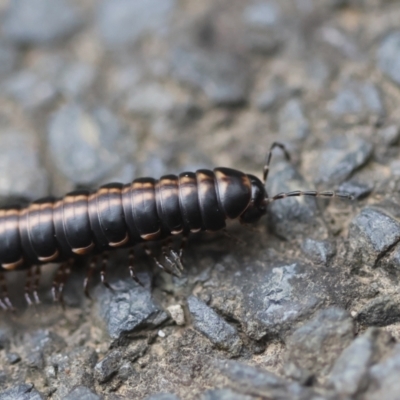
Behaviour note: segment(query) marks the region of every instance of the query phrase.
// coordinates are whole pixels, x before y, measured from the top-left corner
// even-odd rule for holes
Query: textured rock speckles
[[[379,259],[383,257],[386,252],[400,240],[400,223],[389,214],[378,208],[368,206],[362,209],[358,215],[352,221],[349,228],[350,250],[349,256],[350,256],[354,267],[359,267],[365,264],[371,267],[375,266]]]
[[[382,41],[378,49],[377,54],[377,59],[378,67],[391,79],[400,86],[400,31],[396,31],[387,35]]]
[[[237,355],[240,351],[242,346],[241,340],[237,332],[236,328],[229,324],[214,311],[209,307],[205,303],[193,296],[188,297],[188,305],[193,321],[194,328],[204,335],[216,346]]]
[[[102,398],[88,388],[84,386],[77,386],[62,399],[65,400],[101,400]]]
[[[334,242],[326,240],[327,241],[322,241],[314,240],[307,237],[302,243],[302,249],[305,254],[310,258],[310,260],[317,264],[324,265],[328,265],[332,260],[336,253],[336,246]]]

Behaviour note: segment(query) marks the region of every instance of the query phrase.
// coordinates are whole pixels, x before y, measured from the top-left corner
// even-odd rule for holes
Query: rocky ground
[[[0,0],[0,195],[2,203],[25,202],[50,194],[61,195],[76,187],[94,187],[110,181],[128,182],[137,176],[155,176],[217,165],[237,168],[260,176],[268,148],[274,140],[285,142],[292,155],[292,164],[285,161],[277,149],[267,187],[270,193],[298,189],[340,189],[354,194],[355,202],[291,198],[270,205],[269,214],[251,231],[234,224],[229,230],[237,240],[220,235],[192,238],[184,256],[185,272],[179,279],[157,271],[144,255],[137,261],[142,288],[128,278],[126,251],[119,252],[110,258],[109,277],[113,292],[93,281],[90,301],[83,294],[84,265],[77,267],[65,290],[66,310],[51,301],[50,288],[54,266],[44,267],[40,295],[43,304],[28,308],[24,302],[24,273],[7,273],[9,291],[18,311],[2,313],[0,325],[0,399],[163,399],[243,400],[260,399],[399,399],[400,387],[400,157],[400,3],[393,0],[209,0],[201,2],[193,0]]]

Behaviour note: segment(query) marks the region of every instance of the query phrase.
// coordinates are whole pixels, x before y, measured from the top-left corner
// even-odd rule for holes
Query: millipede
[[[96,264],[96,256],[103,254],[103,261],[100,274],[102,283],[109,287],[105,277],[108,251],[126,247],[130,248],[128,267],[132,278],[140,284],[134,269],[134,246],[144,243],[147,254],[153,255],[145,243],[150,242],[161,242],[177,235],[187,238],[190,233],[219,231],[225,229],[227,220],[238,220],[245,225],[255,223],[266,214],[269,203],[288,197],[300,196],[352,198],[350,194],[331,191],[293,191],[269,197],[265,189],[273,149],[279,147],[289,161],[290,157],[283,144],[274,141],[268,153],[261,178],[230,168],[200,169],[195,172],[184,172],[178,175],[166,175],[157,180],[152,178],[139,178],[128,184],[112,183],[104,185],[95,191],[79,190],[68,193],[61,199],[45,198],[35,201],[26,207],[9,207],[0,209],[0,283],[3,293],[0,299],[0,306],[4,309],[12,309],[13,305],[9,299],[3,273],[7,271],[26,269],[28,273],[28,281],[24,291],[28,304],[32,304],[31,294],[35,303],[39,302],[37,291],[40,274],[40,265],[59,262],[60,266],[53,283],[52,290],[54,300],[61,300],[63,287],[71,265],[77,258],[93,256],[84,283],[84,290],[87,295],[89,278]],[[169,247],[169,253],[163,252],[168,267],[153,257],[157,265],[170,273],[183,270],[182,258],[184,239],[178,253]]]

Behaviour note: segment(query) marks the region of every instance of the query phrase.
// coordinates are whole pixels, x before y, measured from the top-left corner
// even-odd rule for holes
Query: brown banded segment
[[[121,191],[121,196],[122,204],[124,215],[126,225],[128,229],[129,243],[133,245],[142,241],[140,234],[135,225],[133,217],[132,200],[132,184],[128,184],[124,185]]]
[[[213,172],[209,170],[202,169],[196,171],[196,176],[197,182],[199,203],[204,227],[207,231],[216,231],[225,228],[225,215],[219,204],[216,192],[215,176]]]
[[[96,192],[89,195],[88,200],[88,213],[89,217],[92,236],[94,240],[96,247],[98,251],[103,251],[108,249],[108,240],[101,227],[100,218],[98,210],[98,198],[99,194],[100,193]]]
[[[217,185],[217,193],[221,206],[224,211],[227,218],[234,219],[238,218],[247,208],[251,200],[251,182],[247,175],[239,171],[228,168],[218,168],[214,169]]]
[[[64,221],[64,211],[63,213],[64,205],[64,201],[60,199],[54,202],[53,207],[53,221],[55,233],[55,237],[57,244],[57,246],[60,252],[60,259],[62,260],[72,256],[74,254],[70,245],[67,239]],[[73,203],[72,199],[68,199],[66,204]],[[68,194],[64,199],[69,197]]]
[[[19,208],[10,208],[0,210],[0,263],[4,269],[15,269],[23,263],[23,259],[21,256],[22,251],[19,230]]]
[[[181,233],[183,229],[183,224],[180,207],[179,198],[179,184],[178,177],[174,175],[168,175],[161,177],[156,186],[157,187],[156,196],[158,213],[162,223],[166,225],[170,233],[175,234]]]
[[[29,208],[25,208],[20,210],[19,217],[19,232],[21,240],[21,244],[24,257],[28,262],[30,264],[34,264],[39,262],[38,257],[33,247],[30,239],[29,228]]]
[[[97,192],[97,206],[100,223],[104,236],[106,236],[108,240],[108,244],[112,247],[118,247],[128,242],[129,238],[126,225],[125,223],[124,214],[122,203],[121,192],[123,185],[119,183],[112,183],[102,186]]]
[[[88,212],[88,199],[90,192],[85,190],[79,190],[68,193],[63,199],[62,204],[62,213],[65,235],[67,241],[72,252],[79,255],[89,253],[94,246]]]
[[[147,240],[155,240],[161,232],[161,227],[157,211],[155,189],[155,185],[156,181],[152,178],[140,178],[133,181],[132,186],[131,198],[132,202],[132,214],[135,226],[139,232],[142,239]]]
[[[198,192],[197,185],[196,174],[191,172],[184,172],[179,175],[179,195],[180,207],[185,227],[192,232],[196,232],[202,229],[202,219],[198,197]]]
[[[53,198],[47,198],[36,201],[27,208],[27,222],[28,226],[27,228],[30,242],[38,260],[42,262],[49,262],[57,259],[59,254],[54,234],[53,215]]]

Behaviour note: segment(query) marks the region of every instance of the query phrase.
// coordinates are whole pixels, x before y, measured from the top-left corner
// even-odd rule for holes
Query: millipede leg
[[[269,168],[272,156],[272,152],[274,148],[279,147],[284,153],[285,157],[289,162],[290,160],[290,156],[286,148],[283,144],[278,142],[274,142],[271,146],[269,152],[268,152],[265,164],[263,168],[263,183],[265,184],[268,178],[269,170]]]
[[[32,292],[35,303],[36,304],[40,304],[40,299],[38,293],[38,289],[40,280],[41,272],[40,266],[35,266],[34,268],[34,272],[32,278],[33,279]]]
[[[71,272],[71,269],[74,261],[75,260],[71,259],[69,261],[64,264],[64,269],[63,267],[62,275],[59,287],[58,298],[58,300],[63,308],[64,310],[65,308],[64,295],[64,288],[69,276]]]
[[[168,249],[174,261],[173,262],[175,266],[176,266],[180,273],[181,272],[185,269],[184,268],[180,255],[174,250],[170,247],[168,247]]]
[[[14,311],[15,310],[13,305],[10,299],[9,300],[7,284],[4,276],[3,273],[0,273],[0,284],[1,292],[3,296],[1,299],[1,308],[8,310]]]
[[[132,279],[137,283],[143,287],[143,285],[140,281],[135,273],[134,266],[134,250],[132,249],[130,249],[128,258],[129,262],[128,269],[129,267],[129,272]]]
[[[153,254],[149,247],[148,246],[144,246],[144,249],[147,255],[152,258],[155,263],[159,268],[168,273],[172,275],[177,276],[173,271],[168,268],[167,268],[157,260],[157,259]]]
[[[230,239],[235,241],[238,244],[242,245],[246,244],[245,241],[242,240],[231,234],[225,229],[222,231],[224,235]]]
[[[86,276],[84,280],[83,289],[84,287],[84,292],[85,296],[89,299],[91,299],[91,297],[89,293],[89,283],[93,275],[94,271],[96,267],[97,261],[97,257],[93,257],[89,265]]]
[[[182,237],[179,253],[179,257],[182,261],[183,253],[187,245],[188,237],[189,236],[186,235],[182,236]]]
[[[108,262],[108,252],[104,252],[102,256],[102,265],[100,273],[100,276],[101,282],[107,289],[112,290],[113,290],[109,283],[107,282],[106,277],[106,270]]]
[[[26,281],[24,289],[24,296],[28,305],[28,306],[32,306],[33,304],[32,300],[30,296],[32,284],[32,279],[33,277],[31,268],[29,268],[26,275]]]
[[[53,280],[51,291],[53,300],[55,302],[59,302],[60,298],[60,287],[62,282],[61,282],[65,272],[66,264],[64,263],[59,266],[59,267]]]

